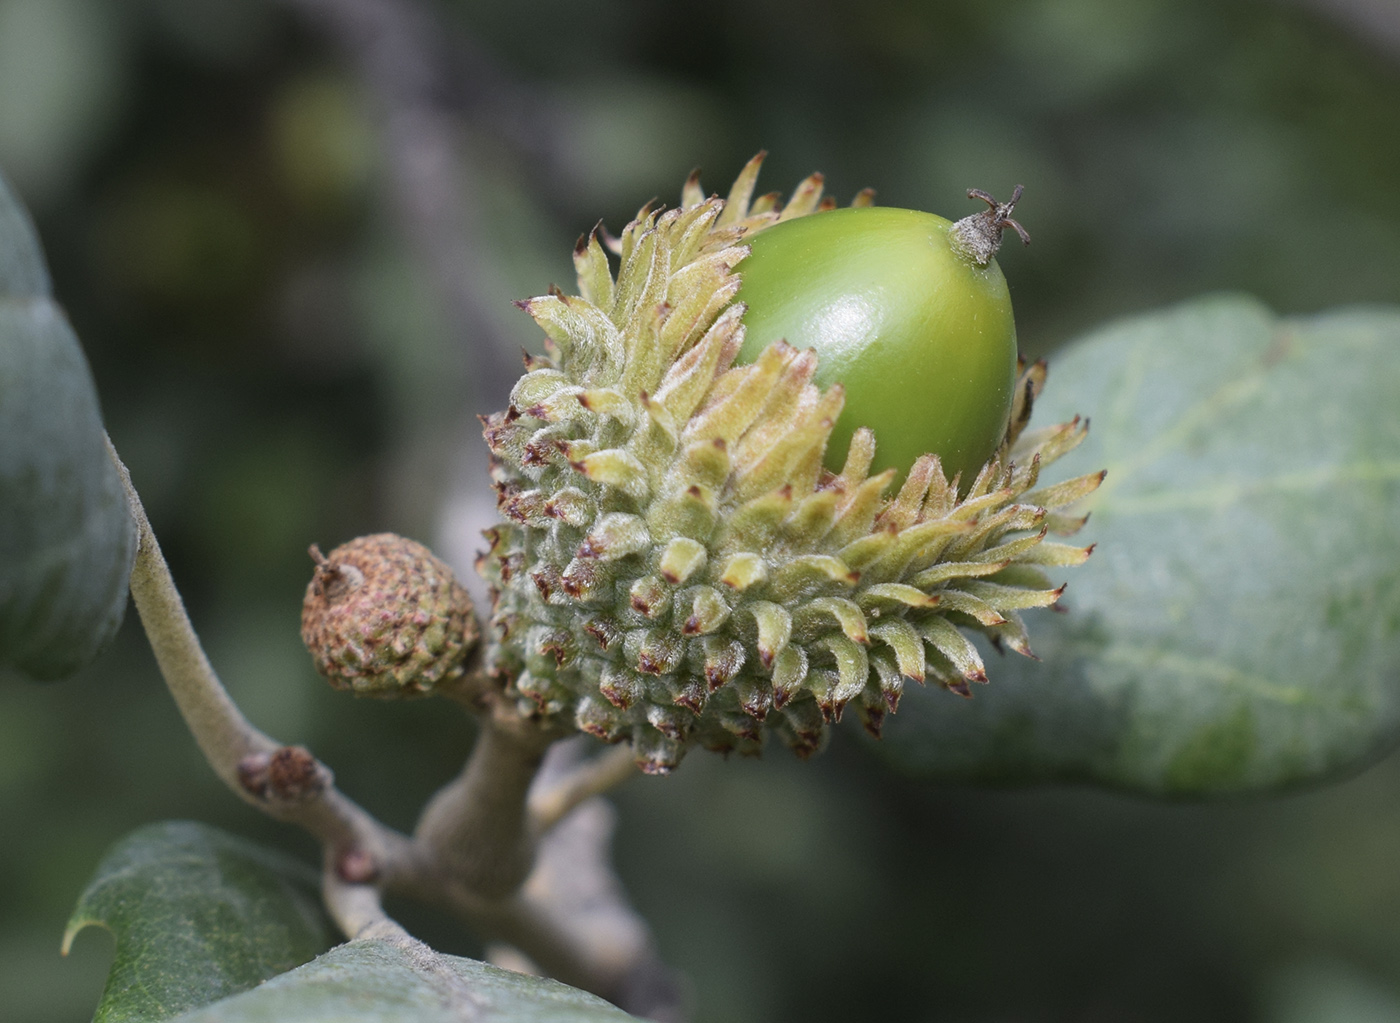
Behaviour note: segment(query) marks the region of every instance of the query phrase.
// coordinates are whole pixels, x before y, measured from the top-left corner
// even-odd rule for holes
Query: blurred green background
[[[983,0],[979,2],[728,0],[702,5],[544,0],[0,0],[0,165],[35,213],[57,286],[90,356],[113,439],[127,460],[217,668],[258,726],[318,751],[353,796],[398,827],[461,764],[471,727],[447,706],[362,704],[330,692],[314,675],[296,634],[309,545],[390,528],[434,543],[466,573],[490,507],[474,415],[500,406],[537,329],[510,301],[571,280],[571,242],[600,218],[615,232],[647,198],[673,202],[691,166],[718,192],[756,149],[772,150],[761,184],[786,190],[815,168],[842,200],[873,184],[881,202],[964,216],[966,188],[1027,189],[1019,211],[1036,244],[1004,254],[1025,352],[1040,356],[1102,320],[1211,290],[1246,289],[1285,313],[1400,299],[1400,5],[1362,0]],[[1091,790],[973,791],[901,780],[850,731],[817,760],[799,765],[778,747],[757,763],[694,755],[673,779],[632,781],[619,792],[618,862],[666,957],[691,977],[697,1021],[1233,1021],[1375,1023],[1400,1020],[1400,767],[1395,757],[1338,786],[1266,800],[1164,805]],[[0,1020],[30,1023],[89,1019],[110,957],[110,939],[86,933],[66,961],[56,953],[68,910],[107,845],[145,821],[191,816],[312,856],[311,844],[235,802],[202,763],[165,694],[132,616],[109,652],[79,677],[47,689],[0,677]],[[425,911],[400,907],[411,928],[447,950],[480,955],[479,942]]]

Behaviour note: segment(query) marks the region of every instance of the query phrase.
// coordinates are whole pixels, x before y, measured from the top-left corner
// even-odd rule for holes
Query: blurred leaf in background
[[[110,457],[94,384],[79,343],[59,306],[53,301],[44,261],[29,219],[16,202],[4,178],[0,176],[0,436],[6,440],[0,451],[0,672],[9,668],[44,682],[64,677],[87,665],[119,629],[128,600],[127,581],[135,552],[136,536],[119,470]]]
[[[59,203],[78,180],[86,163],[116,134],[132,83],[126,19],[122,5],[96,0],[5,0],[0,5],[0,161],[31,204]]]
[[[1093,524],[1074,541],[1093,540],[1099,548],[1082,571],[1048,570],[1058,584],[1072,574],[1063,614],[1029,624],[1043,663],[1019,657],[992,658],[988,672],[998,683],[970,702],[917,699],[889,730],[881,749],[895,762],[926,777],[992,781],[1087,780],[1153,794],[1188,795],[1270,791],[1352,771],[1394,747],[1400,709],[1400,402],[1400,310],[1352,310],[1281,320],[1249,298],[1216,296],[1113,324],[1061,351],[1038,411],[1051,424],[1089,408],[1096,412],[1089,438],[1073,455],[1071,472],[1104,465],[1108,478],[1085,506]]]

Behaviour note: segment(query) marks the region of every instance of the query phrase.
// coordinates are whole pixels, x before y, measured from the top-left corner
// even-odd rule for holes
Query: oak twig
[[[631,745],[619,745],[598,756],[585,760],[560,777],[544,784],[537,784],[530,794],[528,804],[532,828],[537,835],[545,835],[579,805],[638,775]]]
[[[333,856],[327,855],[322,876],[322,897],[328,913],[348,939],[381,939],[400,943],[413,941],[411,935],[385,912],[379,888],[373,884],[345,880]]]
[[[277,818],[301,826],[339,856],[353,855],[373,862],[375,875],[393,874],[416,855],[408,838],[382,824],[334,787],[331,772],[304,749],[283,746],[251,724],[231,699],[208,660],[187,613],[128,472],[108,440],[108,453],[119,470],[138,537],[138,547],[130,579],[132,597],[164,680],[198,746],[215,773],[238,797]]]
[[[515,721],[502,713],[481,717],[481,728],[467,764],[457,779],[439,791],[425,807],[413,839],[454,882],[487,899],[500,899],[515,893],[533,868],[535,841],[526,798],[547,749],[558,736],[541,730],[531,723]]]
[[[533,872],[518,892],[506,899],[487,900],[435,869],[430,860],[419,860],[423,873],[398,877],[390,890],[415,900],[439,904],[477,931],[519,951],[530,965],[545,975],[605,997],[632,1014],[666,1023],[686,1019],[683,992],[678,975],[661,961],[647,925],[628,902],[610,863],[610,844],[615,816],[610,804],[596,798],[580,805],[540,842]]]

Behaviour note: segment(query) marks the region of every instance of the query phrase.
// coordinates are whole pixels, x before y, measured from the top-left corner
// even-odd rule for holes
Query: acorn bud
[[[475,648],[480,634],[472,602],[447,565],[422,544],[394,534],[384,533],[357,538],[323,555],[315,544],[309,549],[317,564],[303,603],[301,635],[318,671],[336,688],[380,699],[423,696],[464,676],[468,656]]]

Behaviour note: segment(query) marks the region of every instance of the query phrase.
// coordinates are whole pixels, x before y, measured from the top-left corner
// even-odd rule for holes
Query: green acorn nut
[[[310,551],[317,565],[304,597],[301,634],[318,671],[336,688],[379,699],[423,696],[460,679],[480,636],[471,599],[446,564],[423,545],[395,534],[381,533],[354,539],[323,556],[314,544]]]
[[[575,250],[579,295],[556,290],[520,303],[546,332],[546,357],[530,357],[506,409],[483,419],[501,518],[478,565],[494,599],[484,666],[522,713],[611,742],[630,742],[641,770],[665,774],[693,747],[756,754],[770,733],[804,756],[819,750],[847,707],[876,735],[910,683],[930,682],[964,696],[987,677],[981,654],[965,633],[980,632],[996,647],[1031,654],[1021,611],[1055,604],[1063,589],[1048,573],[1085,561],[1090,549],[1046,540],[1048,533],[1072,534],[1085,518],[1064,510],[1099,486],[1101,472],[1042,487],[1040,472],[1086,436],[1081,420],[1026,432],[1033,401],[1046,379],[1043,364],[1013,370],[1009,305],[999,322],[989,376],[1007,404],[981,427],[986,454],[948,451],[965,471],[956,485],[935,447],[924,442],[911,462],[877,471],[877,441],[895,440],[903,410],[885,416],[876,432],[861,422],[835,450],[829,443],[846,402],[846,380],[821,388],[823,353],[772,338],[745,364],[747,257],[760,258],[765,234],[821,224],[865,223],[823,201],[820,175],[805,180],[786,204],[775,194],[754,198],[758,157],[747,165],[725,200],[705,196],[693,174],[676,210],[643,209],[618,239],[582,238]],[[965,262],[942,272],[975,275],[979,244],[972,238]],[[801,305],[800,285],[789,281],[781,302]],[[954,256],[945,229],[942,256]]]
[[[820,361],[813,381],[819,386],[844,385],[846,404],[827,445],[827,466],[838,472],[856,427],[873,428],[880,442],[871,471],[894,467],[902,474],[924,453],[938,454],[945,473],[970,481],[1005,438],[1019,358],[1010,295],[994,256],[1005,226],[1027,235],[1010,216],[1021,190],[1001,205],[982,192],[972,192],[990,208],[955,224],[927,212],[881,207],[856,207],[788,220],[757,235],[740,270],[746,334],[738,362],[753,363],[770,344],[781,339],[800,349],[814,349]]]

